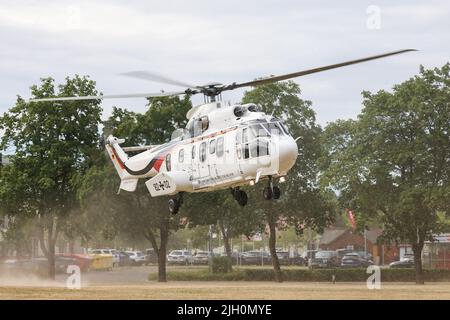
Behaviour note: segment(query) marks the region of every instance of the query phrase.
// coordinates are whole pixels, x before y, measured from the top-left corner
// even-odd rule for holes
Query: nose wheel
[[[241,190],[237,188],[234,188],[230,190],[235,200],[237,201],[240,206],[244,206],[246,205],[248,201],[248,197],[245,191]]]
[[[266,186],[263,190],[263,196],[265,200],[270,200],[275,199],[275,200],[279,199],[281,195],[281,191],[279,187],[273,185],[273,180],[271,176],[269,176],[269,181],[268,186]]]
[[[181,206],[183,201],[183,197],[181,191],[178,195],[178,198],[170,198],[168,202],[168,207],[169,211],[172,215],[176,215],[178,213],[179,209]]]

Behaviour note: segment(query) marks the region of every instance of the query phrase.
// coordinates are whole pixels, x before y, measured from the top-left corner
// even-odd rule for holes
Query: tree
[[[280,200],[271,202],[263,201],[252,201],[249,210],[257,210],[264,215],[269,229],[269,245],[276,281],[282,281],[281,270],[276,251],[276,230],[290,225],[294,226],[299,234],[307,227],[320,230],[332,221],[334,217],[333,194],[320,189],[319,182],[319,171],[318,162],[323,151],[320,142],[322,129],[316,123],[315,114],[311,107],[312,102],[300,99],[300,87],[294,81],[289,81],[259,86],[250,91],[244,92],[243,103],[256,103],[260,105],[265,113],[273,115],[284,120],[287,125],[292,136],[298,138],[299,156],[296,163],[289,173],[287,181],[283,184],[282,189],[283,194]],[[251,189],[250,196],[254,198],[262,197],[261,182],[259,187]]]
[[[101,206],[102,210],[113,216],[114,224],[121,227],[117,231],[133,237],[143,237],[150,242],[158,256],[158,279],[161,283],[166,281],[166,259],[168,239],[171,232],[182,226],[185,221],[182,216],[182,212],[176,216],[171,216],[167,208],[167,197],[151,198],[144,184],[139,184],[137,190],[132,193],[122,192],[118,195],[116,194],[120,180],[114,172],[108,159],[107,164],[100,164],[89,172],[84,179],[83,188],[79,195],[80,199],[84,199],[86,205],[84,210],[91,210],[97,206]],[[144,144],[160,144],[170,140],[172,133],[178,128],[183,128],[187,121],[185,115],[192,106],[188,95],[182,99],[178,97],[154,98],[149,99],[149,109],[144,115],[118,108],[114,108],[113,113],[105,123],[104,132],[125,139],[128,146]]]
[[[99,137],[98,130],[101,110],[99,100],[87,101],[76,101],[27,103],[19,96],[15,105],[0,118],[0,129],[6,130],[0,143],[0,149],[13,148],[15,152],[11,158],[10,171],[0,193],[4,203],[8,203],[10,212],[21,216],[26,215],[34,218],[38,227],[41,248],[48,259],[50,279],[55,277],[55,245],[57,238],[63,227],[65,219],[72,210],[77,207],[76,194],[77,186],[75,182],[78,175],[82,175],[89,167],[97,151]],[[53,78],[41,79],[41,83],[31,87],[32,98],[83,95],[96,95],[95,82],[86,77],[77,76],[73,78],[67,77],[64,83],[55,88]]]
[[[449,214],[450,178],[450,65],[446,64],[441,69],[426,70],[420,67],[420,74],[394,87],[392,93],[382,90],[375,93],[363,92],[363,109],[357,120],[337,121],[327,127],[324,141],[328,152],[327,169],[323,179],[328,184],[339,190],[341,205],[347,208],[351,208],[358,213],[361,220],[378,220],[383,228],[382,240],[410,243],[414,253],[416,276],[416,283],[423,283],[421,255],[425,240],[433,240],[433,234],[439,233],[445,225],[438,213]]]

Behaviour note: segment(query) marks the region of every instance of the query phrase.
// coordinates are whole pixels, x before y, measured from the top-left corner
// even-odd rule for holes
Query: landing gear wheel
[[[273,197],[273,192],[272,188],[268,187],[265,187],[263,190],[263,195],[264,199],[269,200],[271,200]]]
[[[239,195],[237,199],[236,199],[238,203],[240,206],[244,206],[246,205],[248,201],[248,197],[246,193],[247,192],[245,192],[241,190],[239,190],[238,193]]]
[[[278,186],[274,186],[273,189],[273,199],[279,199],[281,195],[281,191],[279,187]]]
[[[180,204],[179,200],[175,199],[171,198],[173,199],[169,199],[168,204],[169,212],[173,215],[177,214],[180,206]]]

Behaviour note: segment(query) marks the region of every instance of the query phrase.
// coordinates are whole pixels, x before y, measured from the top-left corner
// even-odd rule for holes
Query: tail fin
[[[106,149],[120,178],[121,178],[121,182],[119,192],[121,188],[122,189],[131,192],[135,191],[137,185],[138,179],[134,178],[127,172],[124,164],[127,159],[128,161],[128,156],[123,150],[120,146],[120,144],[126,141],[123,139],[119,139],[110,135],[107,139]]]

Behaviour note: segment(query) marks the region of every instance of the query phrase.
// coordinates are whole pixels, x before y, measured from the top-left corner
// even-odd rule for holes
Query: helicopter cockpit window
[[[285,124],[281,121],[280,120],[279,124],[283,131],[286,135],[289,135],[289,132]]]
[[[244,128],[242,131],[242,135],[243,139],[242,141],[243,143],[247,143],[249,139],[248,138],[248,128]]]
[[[187,123],[186,127],[186,131],[185,129],[186,137],[189,138],[195,137],[194,136],[194,121],[192,119]]]
[[[237,144],[241,144],[242,142],[242,137],[241,130],[238,130],[236,134],[236,142]]]
[[[243,142],[242,147],[243,157],[244,159],[248,159],[250,156],[249,147],[248,140],[249,142],[248,132],[248,128],[244,128],[242,131]]]
[[[241,155],[242,150],[242,157],[246,159],[264,156],[269,155],[269,139],[270,135],[269,131],[270,125],[266,122],[259,122],[250,124],[249,126],[242,129],[242,140],[237,136],[236,140],[238,155],[239,159]]]
[[[207,130],[209,126],[209,120],[207,116],[204,116],[200,118],[201,123],[201,127],[202,131],[203,132]]]
[[[270,135],[266,128],[264,127],[260,124],[257,124],[249,126],[252,137],[252,138],[265,137],[269,137]]]
[[[252,158],[264,156],[269,154],[268,143],[268,141],[267,140],[257,139],[250,143],[250,153]]]
[[[264,128],[271,134],[269,135],[281,135],[283,132],[280,127],[278,123],[276,122],[271,122],[263,124]]]

